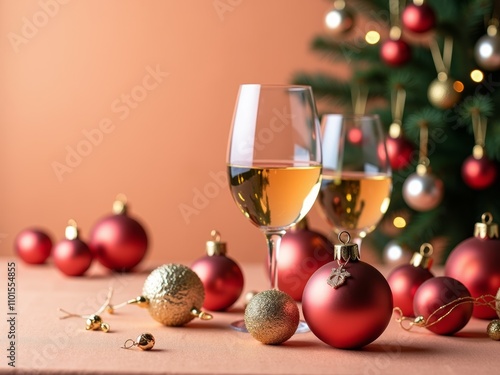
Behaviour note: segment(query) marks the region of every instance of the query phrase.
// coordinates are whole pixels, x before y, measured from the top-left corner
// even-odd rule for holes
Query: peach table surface
[[[7,337],[10,327],[8,322],[7,263],[16,262],[15,339],[15,370],[25,373],[112,374],[381,374],[497,374],[500,367],[500,342],[493,341],[485,334],[488,321],[472,319],[464,329],[453,337],[439,336],[420,328],[408,332],[401,329],[393,318],[384,333],[374,342],[361,350],[338,350],[324,344],[311,333],[297,334],[281,346],[262,345],[248,334],[236,332],[228,327],[230,322],[243,316],[243,296],[230,311],[214,313],[213,321],[194,320],[183,327],[164,327],[152,319],[146,310],[135,306],[127,306],[114,314],[102,313],[103,320],[111,326],[110,332],[86,331],[84,318],[60,319],[59,307],[79,314],[90,314],[96,311],[104,300],[110,284],[114,289],[113,303],[117,304],[140,295],[144,281],[149,272],[145,267],[140,271],[124,275],[110,274],[94,265],[88,276],[73,278],[63,276],[53,265],[27,266],[18,259],[3,259],[0,263],[1,286],[0,291],[0,334],[1,340],[0,373],[12,371],[7,357],[9,350]],[[263,264],[242,264],[246,283],[245,291],[266,289],[267,284]],[[152,351],[146,352],[135,348],[127,350],[120,348],[127,339],[134,339],[142,332],[150,332],[156,337],[156,345]]]

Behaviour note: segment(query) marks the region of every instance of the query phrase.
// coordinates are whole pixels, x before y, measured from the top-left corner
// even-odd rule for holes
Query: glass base
[[[248,333],[248,331],[246,328],[244,320],[239,320],[231,323],[230,326],[233,329],[239,332]],[[300,320],[296,331],[295,334],[305,333],[310,332],[310,330],[306,322],[302,320]]]

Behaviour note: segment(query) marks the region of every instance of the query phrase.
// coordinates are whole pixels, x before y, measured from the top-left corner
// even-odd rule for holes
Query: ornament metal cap
[[[498,225],[493,222],[493,217],[491,213],[487,212],[482,214],[481,218],[482,222],[475,224],[474,233],[474,237],[482,239],[493,239],[499,237]]]
[[[360,256],[358,244],[350,242],[351,238],[350,234],[346,231],[341,231],[338,236],[338,240],[342,243],[340,244],[334,244],[334,260],[353,261],[360,260]],[[346,241],[341,240],[343,235],[347,237]]]
[[[123,194],[119,193],[116,197],[114,203],[113,201],[113,206],[112,210],[114,214],[119,215],[126,215],[127,213],[127,197]]]
[[[414,253],[409,263],[415,267],[420,267],[426,269],[430,269],[434,259],[430,256],[433,254],[433,247],[430,243],[425,243],[421,245],[419,252],[414,252]]]
[[[212,230],[211,233],[213,240],[207,241],[206,245],[206,249],[207,255],[212,256],[225,256],[227,252],[227,247],[225,242],[221,242],[220,240],[221,236],[219,232],[215,230]]]
[[[65,229],[65,238],[68,240],[74,240],[78,238],[79,234],[77,223],[75,220],[71,219],[68,221],[68,225]]]

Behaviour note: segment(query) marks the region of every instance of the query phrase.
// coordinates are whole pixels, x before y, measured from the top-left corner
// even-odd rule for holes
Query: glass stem
[[[265,233],[267,241],[268,249],[269,276],[270,276],[271,289],[278,289],[278,275],[277,262],[279,254],[279,250],[282,238],[282,236],[287,232],[283,231],[277,232],[267,232]]]

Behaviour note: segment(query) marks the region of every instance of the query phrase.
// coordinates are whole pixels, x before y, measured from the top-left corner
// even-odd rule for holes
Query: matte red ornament
[[[427,279],[417,290],[414,297],[414,303],[413,307],[415,315],[423,317],[426,323],[426,328],[434,333],[442,335],[452,335],[462,329],[469,321],[472,315],[473,303],[459,303],[459,299],[471,297],[470,293],[464,284],[453,278],[444,276]],[[446,308],[441,308],[446,305]],[[443,319],[438,321],[441,317]]]
[[[333,244],[323,235],[308,228],[306,219],[304,219],[295,226],[283,236],[280,248],[280,252],[278,262],[278,286],[280,290],[290,295],[296,301],[301,302],[304,289],[307,282],[313,273],[323,265],[334,260],[334,251]]]
[[[311,277],[305,287],[302,302],[302,306],[304,317],[310,329],[320,340],[336,348],[347,349],[361,348],[377,339],[385,330],[391,318],[393,306],[391,289],[383,275],[372,266],[359,260],[359,253],[357,245],[349,243],[349,239],[341,245],[335,245],[335,257],[337,261],[328,263],[317,270]],[[339,237],[347,232],[342,232]]]
[[[80,239],[76,222],[74,220],[70,220],[66,229],[65,236],[66,238],[57,243],[53,250],[53,257],[55,265],[60,271],[69,276],[81,276],[90,268],[93,258],[93,256],[90,249],[86,243]]]
[[[388,39],[382,44],[380,52],[381,59],[388,65],[396,67],[401,66],[405,64],[410,60],[412,55],[410,46],[404,41],[400,39]]]
[[[432,264],[432,258],[430,257],[432,253],[432,245],[425,243],[421,247],[419,252],[415,252],[409,264],[401,265],[392,270],[387,279],[392,291],[394,306],[399,307],[405,316],[414,316],[413,305],[414,296],[419,286],[425,281],[433,277],[433,273],[429,270]]]
[[[493,218],[489,212],[482,215],[482,222],[475,225],[474,236],[463,241],[454,248],[446,260],[445,269],[445,275],[457,279],[465,285],[474,298],[486,295],[495,296],[500,288],[500,242],[497,224],[492,222]],[[486,306],[475,305],[473,312],[474,317],[482,319],[490,319],[497,318],[496,311],[490,307]],[[490,301],[495,298],[489,298]]]
[[[127,272],[131,270],[141,262],[147,252],[148,242],[148,238],[145,230],[139,222],[127,215],[126,197],[119,196],[112,207],[115,214],[101,219],[93,228],[91,232],[89,244],[91,250],[97,260],[103,265],[111,270]]]
[[[404,168],[409,165],[412,159],[414,149],[414,145],[409,140],[402,136],[394,138],[389,136],[386,140],[387,153],[389,158],[390,163],[393,170],[399,170]]]
[[[240,267],[234,260],[226,256],[226,243],[220,241],[220,234],[216,231],[212,231],[213,241],[207,241],[206,249],[207,255],[197,260],[191,265],[191,269],[198,275],[204,285],[205,293],[205,299],[203,303],[203,307],[208,310],[215,311],[220,311],[225,310],[231,306],[237,301],[241,294],[244,286],[244,277]]]
[[[18,256],[25,262],[29,264],[44,264],[51,253],[53,243],[49,235],[43,230],[35,228],[29,228],[20,232],[16,237],[14,243],[14,249]]]
[[[471,155],[464,162],[462,166],[462,177],[465,183],[471,188],[479,190],[488,188],[495,182],[497,175],[497,168],[495,162],[490,159],[485,155],[478,159]]]
[[[436,24],[436,18],[435,13],[432,7],[425,3],[421,4],[422,5],[409,4],[404,10],[402,14],[402,23],[405,29],[409,30],[416,33],[423,33],[428,31],[434,28]]]

